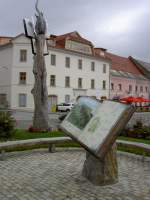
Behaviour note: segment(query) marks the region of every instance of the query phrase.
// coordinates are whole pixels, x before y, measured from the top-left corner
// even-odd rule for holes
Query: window
[[[26,84],[26,72],[20,72],[19,77],[19,84]]]
[[[82,78],[78,78],[78,88],[82,88]]]
[[[93,79],[91,79],[91,89],[94,89],[95,87],[95,80]]]
[[[22,93],[20,94],[19,95],[19,107],[26,107],[27,101],[27,95]]]
[[[55,87],[56,85],[56,76],[55,75],[51,75],[50,78],[50,86]]]
[[[25,49],[21,49],[20,52],[20,62],[26,62],[27,60],[27,50]]]
[[[143,92],[143,86],[140,86],[140,92]]]
[[[7,104],[7,94],[0,94],[0,105],[4,105]]]
[[[133,91],[132,90],[132,85],[129,85],[129,92]]]
[[[106,73],[106,64],[103,64],[103,73]]]
[[[56,64],[56,55],[52,54],[51,55],[51,65],[55,66]]]
[[[66,76],[68,77],[65,77],[65,87],[70,87],[70,77]]]
[[[65,103],[69,103],[70,101],[70,95],[65,95]]]
[[[111,83],[111,90],[114,90],[114,83]]]
[[[70,68],[70,57],[66,57],[65,60],[65,66],[68,68]]]
[[[147,94],[148,91],[148,87],[146,85],[145,90]]]
[[[121,92],[122,89],[122,85],[120,84],[118,84],[118,87]]]
[[[82,69],[82,60],[80,59],[78,59],[78,69]]]
[[[104,79],[102,83],[103,85],[102,86],[103,90],[106,90],[106,81]]]
[[[138,90],[138,86],[135,86],[135,91],[137,94]]]
[[[95,71],[95,62],[91,62],[91,71]]]

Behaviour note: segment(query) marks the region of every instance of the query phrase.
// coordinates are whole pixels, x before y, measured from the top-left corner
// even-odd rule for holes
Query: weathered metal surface
[[[111,148],[121,130],[122,130],[129,120],[134,112],[134,108],[131,106],[116,102],[109,101],[105,101],[102,103],[90,98],[83,97],[79,99],[77,104],[70,113],[65,119],[59,127],[63,130],[71,137],[79,143],[88,151],[97,157],[103,159],[108,150]]]

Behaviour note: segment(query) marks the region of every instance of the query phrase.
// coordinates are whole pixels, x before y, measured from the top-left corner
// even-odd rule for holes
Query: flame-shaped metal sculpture
[[[38,7],[39,1],[40,0],[37,0],[35,6],[36,12],[38,13],[35,14],[36,18],[36,23],[35,28],[36,34],[46,34],[46,28],[47,30],[46,26],[46,22],[43,15],[43,12],[40,11]]]
[[[35,8],[38,14],[40,14],[39,7],[38,9],[39,0],[37,0],[35,4]]]

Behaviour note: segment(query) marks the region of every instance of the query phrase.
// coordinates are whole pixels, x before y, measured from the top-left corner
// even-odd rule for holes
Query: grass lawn
[[[121,140],[129,141],[133,142],[137,142],[141,143],[150,144],[150,139],[144,139],[134,138],[122,136],[119,136],[118,139]]]
[[[18,129],[16,129],[13,136],[9,141],[20,140],[34,139],[41,138],[59,137],[61,137],[68,136],[66,134],[60,131],[46,132],[30,132],[26,130]],[[48,148],[48,144],[41,145],[37,144],[38,145],[34,145],[29,147],[17,147],[12,150],[12,149],[6,151],[21,151],[33,149],[44,148]],[[80,147],[80,145],[74,142],[69,142],[67,143],[57,144],[56,147],[58,146],[59,147]],[[4,142],[4,139],[0,140],[0,141]]]
[[[135,154],[140,155],[142,155],[150,157],[150,153],[149,152],[145,152],[138,148],[134,147],[127,146],[123,145],[118,145],[117,148],[117,150],[121,151]]]
[[[24,140],[28,139],[43,138],[56,137],[60,137],[67,136],[64,132],[60,131],[46,132],[29,132],[26,130],[17,129],[15,132],[15,133],[12,139],[15,140]],[[121,140],[136,142],[148,144],[150,144],[150,139],[143,139],[133,138],[121,136],[119,136],[118,139]]]
[[[118,145],[117,148],[118,150],[127,152],[136,154],[141,155],[149,156],[150,158],[150,153],[146,152],[148,153],[143,152],[141,149],[135,147],[131,147],[126,145]],[[149,144],[150,146],[150,139],[146,139],[132,138],[123,136],[119,136],[118,139],[121,140],[134,142],[138,142],[140,143]]]
[[[55,137],[59,137],[66,136],[66,134],[64,134],[64,133],[60,131],[46,132],[30,132],[26,130],[17,129],[17,131],[16,129],[14,135],[12,139],[15,140],[24,140],[29,139],[44,138]]]

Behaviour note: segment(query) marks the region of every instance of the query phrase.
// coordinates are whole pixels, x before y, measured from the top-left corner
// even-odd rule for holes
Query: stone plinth
[[[82,175],[95,185],[104,185],[113,184],[117,182],[118,182],[118,170],[116,152],[116,144],[113,145],[113,146],[108,152],[104,158],[104,159],[101,160],[95,157],[91,154],[88,152],[86,152],[86,160],[85,160],[82,172]]]

